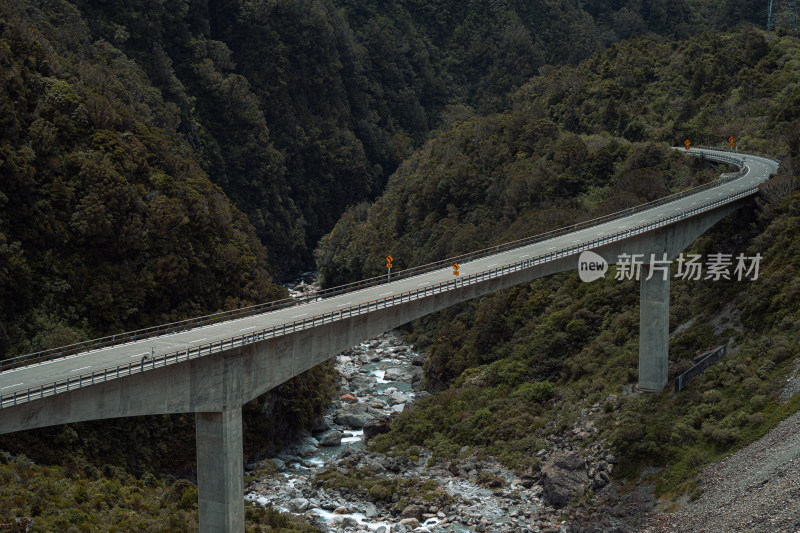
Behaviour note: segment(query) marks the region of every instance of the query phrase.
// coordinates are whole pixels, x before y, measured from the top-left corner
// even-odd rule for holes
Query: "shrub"
[[[709,440],[721,445],[728,445],[734,443],[739,437],[738,431],[732,428],[721,428],[709,422],[703,424],[702,429],[703,435]]]
[[[513,394],[513,396],[521,398],[530,403],[540,403],[551,399],[555,393],[555,388],[552,383],[545,381],[546,382],[525,383],[519,386]]]

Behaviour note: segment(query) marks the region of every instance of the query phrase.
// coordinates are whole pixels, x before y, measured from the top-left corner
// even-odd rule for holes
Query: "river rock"
[[[350,394],[345,394],[341,395],[340,400],[344,403],[357,403],[358,399],[354,396]]]
[[[402,526],[411,527],[409,528],[415,529],[419,527],[419,520],[415,518],[405,518],[398,523]]]
[[[337,527],[344,528],[352,528],[359,527],[358,521],[351,517],[346,516],[344,517],[338,517],[334,518],[333,522]]]
[[[401,518],[415,518],[418,522],[422,521],[426,509],[420,505],[411,504],[405,507],[401,513]]]
[[[402,369],[398,368],[391,368],[386,370],[384,376],[384,380],[389,381],[403,381],[402,377],[404,373]]]
[[[412,398],[410,396],[401,392],[395,392],[390,395],[390,399],[393,405],[402,404],[409,402]]]
[[[309,501],[304,498],[295,498],[289,501],[289,507],[291,511],[301,513],[305,511],[309,508]]]
[[[364,514],[367,519],[371,519],[376,518],[378,514],[377,508],[372,502],[367,502],[364,506]]]
[[[375,380],[366,376],[356,375],[349,381],[350,388],[353,392],[362,394],[370,391],[374,387]]]
[[[367,438],[371,438],[383,433],[387,433],[390,429],[390,422],[387,420],[377,419],[373,419],[365,424],[363,427],[364,435]]]
[[[336,430],[332,430],[327,432],[320,435],[319,440],[319,446],[337,446],[341,444],[342,437],[342,433]]]
[[[326,431],[330,429],[329,423],[325,417],[320,417],[314,424],[312,430],[314,433],[318,433]]]
[[[293,446],[293,451],[300,457],[308,457],[316,453],[318,449],[318,441],[312,437],[306,437],[298,443]]]
[[[270,460],[275,466],[278,471],[281,471],[285,470],[286,466],[285,462],[283,460],[276,458],[271,458]]]
[[[571,452],[569,453],[554,453],[542,468],[542,476],[543,496],[546,504],[558,508],[565,506],[573,495],[582,493],[588,478],[584,461],[579,454]]]
[[[336,422],[341,425],[353,428],[363,428],[369,421],[373,420],[373,416],[365,413],[346,413],[337,413],[336,418]]]

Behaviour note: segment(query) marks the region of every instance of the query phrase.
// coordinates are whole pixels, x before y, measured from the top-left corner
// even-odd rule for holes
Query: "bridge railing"
[[[582,243],[568,246],[555,251],[447,281],[362,303],[338,310],[325,313],[261,330],[159,355],[123,365],[113,366],[34,387],[29,387],[0,395],[0,409],[5,408],[76,389],[197,358],[241,346],[350,318],[358,315],[477,283],[573,255],[664,226],[757,193],[759,188],[755,186],[705,203],[673,215]]]
[[[698,145],[693,147],[695,149],[703,149],[726,152],[743,156],[755,156],[761,158],[766,159],[774,163],[779,165],[781,163],[781,159],[777,159],[762,153],[749,150],[747,152],[743,152],[736,150],[728,148],[707,146],[703,145]]]
[[[599,224],[632,215],[743,177],[745,166],[739,158],[715,154],[695,153],[694,154],[738,166],[741,170],[739,175],[705,184],[627,209],[540,234],[399,271],[388,276],[383,275],[322,290],[295,298],[290,298],[208,315],[85,341],[65,346],[32,353],[0,361],[0,372],[11,369],[69,356],[88,351],[123,344],[166,334],[175,333],[234,319],[248,317],[310,302],[322,298],[326,298],[430,272],[457,263],[464,263],[523,246],[550,239]]]

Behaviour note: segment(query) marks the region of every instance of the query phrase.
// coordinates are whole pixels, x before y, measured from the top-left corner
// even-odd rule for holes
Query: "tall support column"
[[[656,271],[650,279],[646,279],[649,274],[649,266],[643,266],[640,287],[640,332],[639,355],[639,376],[638,389],[655,392],[663,390],[667,383],[668,371],[669,297],[669,274],[665,280],[662,272]]]
[[[241,407],[220,412],[199,412],[195,414],[196,428],[199,528],[200,533],[244,533],[243,464],[243,448]]]

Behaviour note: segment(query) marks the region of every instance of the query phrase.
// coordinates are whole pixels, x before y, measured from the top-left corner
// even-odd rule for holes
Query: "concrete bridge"
[[[241,405],[363,340],[452,305],[540,277],[577,268],[579,253],[590,249],[613,265],[621,253],[672,259],[711,226],[746,203],[758,190],[758,185],[776,171],[779,162],[759,156],[708,149],[692,149],[691,153],[741,168],[735,176],[626,211],[538,236],[394,275],[392,281],[381,278],[319,293],[305,302],[264,313],[265,306],[112,337],[6,361],[0,367],[0,434],[85,420],[172,413],[195,413],[200,527],[201,532],[244,531],[242,434]],[[656,275],[647,280],[650,266],[642,267],[640,321],[639,388],[646,391],[662,391],[667,382],[669,311],[669,280]],[[452,262],[460,263],[459,276],[453,276]]]

